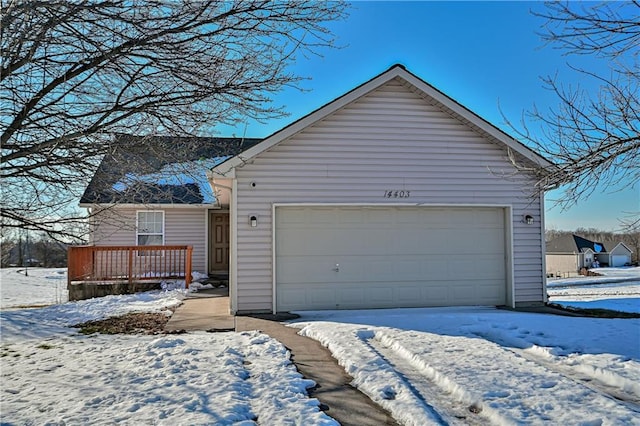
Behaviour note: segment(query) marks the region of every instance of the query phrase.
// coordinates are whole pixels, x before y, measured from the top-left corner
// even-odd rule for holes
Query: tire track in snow
[[[443,390],[416,367],[412,365],[410,361],[379,340],[375,336],[367,341],[370,347],[382,358],[393,367],[401,378],[405,381],[407,386],[412,392],[441,418],[443,424],[452,425],[486,425],[491,423],[490,419],[480,413],[474,413],[469,405],[459,400],[452,394]]]
[[[617,387],[608,384],[600,379],[596,376],[579,371],[576,367],[560,363],[558,360],[548,360],[541,356],[525,349],[511,348],[503,347],[508,350],[551,371],[558,373],[567,379],[589,388],[601,395],[612,399],[627,406],[631,410],[640,413],[640,397]],[[584,366],[588,368],[592,366]]]
[[[588,388],[601,395],[623,404],[633,411],[640,413],[640,385],[629,378],[623,377],[613,372],[588,363],[579,362],[575,364],[566,363],[565,357],[549,353],[546,348],[529,342],[524,343],[517,340],[511,340],[501,335],[497,336],[491,333],[481,332],[472,332],[477,336],[499,345],[505,350],[536,364],[551,372],[556,373],[573,382]]]
[[[513,351],[484,337],[475,342],[471,352],[465,337],[433,335],[419,343],[419,347],[408,347],[406,343],[413,342],[416,338],[404,339],[409,332],[383,330],[375,332],[376,339],[407,362],[415,366],[418,372],[430,379],[443,391],[448,391],[463,401],[481,407],[489,422],[500,424],[519,423],[524,420],[535,423],[554,422],[560,424],[633,424],[638,412],[620,401],[552,369],[548,368]]]

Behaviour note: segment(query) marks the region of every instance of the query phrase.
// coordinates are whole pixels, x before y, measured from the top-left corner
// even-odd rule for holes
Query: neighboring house
[[[577,273],[584,268],[591,268],[595,261],[597,260],[596,255],[605,252],[605,248],[603,244],[586,239],[576,235],[567,235],[551,240],[546,243],[546,266],[547,274],[561,276],[565,274],[573,274]]]
[[[530,169],[542,170],[553,165],[410,72],[397,65],[261,141],[244,141],[226,162],[218,158],[208,175],[213,185],[214,199],[185,203],[182,196],[166,197],[153,204],[138,205],[135,199],[83,197],[83,205],[97,211],[109,205],[136,224],[151,224],[145,234],[127,227],[113,227],[95,215],[94,244],[141,244],[151,242],[194,244],[194,269],[209,272],[228,267],[232,313],[302,310],[467,305],[499,305],[518,306],[545,303],[543,196],[535,193],[536,176],[513,166],[513,158]],[[110,187],[124,194],[131,185],[117,177]],[[155,174],[149,171],[144,179],[151,185]]]
[[[567,235],[551,240],[546,243],[546,269],[548,275],[561,276],[567,274],[573,274],[578,272],[584,268],[592,268],[596,262],[600,266],[610,266],[615,267],[629,265],[631,262],[631,256],[632,252],[624,243],[611,241],[603,242],[595,242],[576,235]],[[608,251],[607,247],[614,247]]]

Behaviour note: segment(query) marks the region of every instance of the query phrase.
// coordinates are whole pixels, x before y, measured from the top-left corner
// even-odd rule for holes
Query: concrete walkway
[[[200,330],[207,331],[235,331],[235,318],[229,314],[229,301],[228,297],[199,297],[185,299],[182,304],[174,313],[165,326],[165,332],[194,331]]]
[[[310,396],[316,398],[320,401],[325,412],[343,425],[397,425],[394,419],[385,411],[359,391],[350,385],[352,379],[337,363],[328,350],[315,340],[298,335],[296,329],[282,325],[282,317],[266,315],[254,316],[230,316],[229,311],[229,299],[223,295],[213,294],[209,297],[203,292],[186,299],[182,305],[176,310],[165,327],[165,332],[214,331],[241,331],[258,330],[281,342],[290,351],[292,361],[303,376],[316,382],[317,386],[309,391]]]

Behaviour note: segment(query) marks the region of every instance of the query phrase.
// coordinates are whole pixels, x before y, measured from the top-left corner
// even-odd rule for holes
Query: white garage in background
[[[471,207],[359,206],[276,206],[275,214],[276,311],[288,311],[306,309],[339,309],[471,305],[506,305],[508,297],[507,274],[508,232],[505,227],[506,208],[475,206]]]
[[[609,266],[615,267],[619,267],[624,266],[630,264],[629,257],[630,256],[624,255],[614,255],[612,256],[611,257],[611,265]]]
[[[209,174],[217,197],[230,214],[230,301],[232,313],[417,306],[482,305],[522,306],[546,302],[544,255],[544,196],[533,189],[550,163],[398,64],[388,70],[215,167]]]
[[[623,243],[621,242],[614,246],[607,254],[608,258],[608,265],[612,267],[619,267],[631,264],[631,258],[632,250]]]

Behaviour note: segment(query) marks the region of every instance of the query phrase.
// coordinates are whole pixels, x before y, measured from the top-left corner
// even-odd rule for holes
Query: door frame
[[[228,238],[229,250],[229,261],[228,259],[229,267],[225,270],[212,270],[213,265],[214,247],[214,241],[212,236],[213,228],[213,216],[217,214],[229,216],[230,219],[230,211],[226,209],[209,209],[207,212],[207,274],[217,273],[220,274],[229,274],[231,266],[230,262],[231,260],[231,219],[229,222],[229,234]]]

